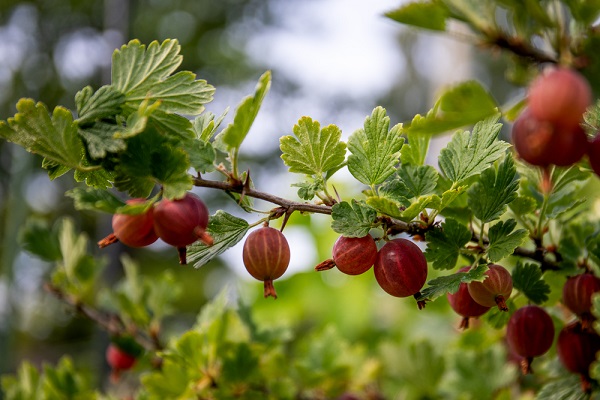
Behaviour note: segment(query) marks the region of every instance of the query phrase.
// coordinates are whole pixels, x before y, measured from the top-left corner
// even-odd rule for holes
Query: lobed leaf
[[[75,97],[75,101],[77,109],[78,117],[76,121],[79,126],[85,125],[106,118],[112,118],[121,113],[125,98],[124,94],[111,85],[106,85],[99,88],[95,93],[89,85],[77,93]]]
[[[416,166],[424,165],[429,148],[431,138],[431,134],[422,134],[411,132],[407,132],[406,135],[408,141],[404,143],[401,149],[401,163],[404,165],[410,164]]]
[[[187,254],[187,259],[189,263],[193,263],[195,268],[199,268],[215,257],[221,254],[231,247],[238,243],[245,235],[249,228],[248,223],[244,220],[231,215],[219,209],[216,214],[210,217],[207,228],[207,232],[213,237],[214,243],[211,247],[199,242],[195,243],[188,247]]]
[[[450,17],[450,13],[446,6],[440,2],[424,2],[412,2],[391,11],[386,12],[385,16],[400,23],[426,29],[438,31],[446,31],[446,20]]]
[[[515,231],[516,221],[512,219],[505,221],[500,221],[490,228],[488,234],[489,237],[488,256],[491,262],[496,262],[512,254],[516,248],[522,244],[524,240],[528,237],[529,233],[526,229],[519,229]]]
[[[456,133],[446,147],[440,151],[439,165],[442,172],[446,177],[455,183],[459,183],[464,181],[470,177],[480,174],[504,154],[506,150],[510,145],[497,139],[502,125],[497,122],[501,114],[495,114],[495,115],[477,123],[473,129],[472,133],[465,131]]]
[[[390,119],[386,114],[386,110],[381,107],[376,107],[370,116],[366,118],[363,129],[356,130],[348,139],[348,147],[351,153],[348,159],[348,169],[356,179],[365,184],[371,186],[381,184],[391,175],[395,172],[400,156],[400,151],[405,139],[400,136],[401,125],[399,124],[389,130]]]
[[[294,136],[285,136],[280,139],[280,148],[282,152],[281,158],[288,167],[290,172],[299,173],[311,176],[321,177],[330,170],[338,170],[345,160],[346,146],[341,140],[341,131],[336,125],[329,125],[321,129],[320,124],[309,117],[302,117],[293,128]]]
[[[548,300],[548,295],[550,292],[550,286],[543,280],[541,268],[534,264],[525,264],[518,262],[516,267],[512,272],[513,287],[518,290],[529,299],[532,303],[540,304]]]
[[[374,209],[378,212],[385,215],[389,216],[393,218],[402,218],[402,211],[406,208],[405,204],[400,202],[395,199],[391,198],[376,196],[371,196],[366,199],[366,204]],[[410,204],[410,202],[407,203]]]
[[[425,254],[427,261],[432,263],[433,269],[452,269],[456,266],[460,252],[465,245],[470,241],[472,236],[470,230],[465,226],[452,219],[447,219],[441,224],[441,228],[434,229],[427,232],[425,236],[428,244]]]
[[[70,111],[62,107],[56,107],[51,117],[45,105],[37,103],[30,99],[21,99],[17,104],[17,114],[6,122],[0,120],[0,136],[24,148],[28,151],[40,155],[53,163],[67,169],[85,169],[81,163],[84,152],[83,144],[77,132],[77,126],[74,122]]]
[[[332,229],[336,232],[348,237],[363,237],[368,234],[377,216],[377,212],[363,201],[352,200],[352,204],[344,201],[336,204],[332,207]]]
[[[497,169],[493,168],[488,168],[482,172],[477,182],[472,185],[467,192],[469,206],[473,211],[474,216],[478,218],[481,222],[486,223],[497,219],[506,212],[507,205],[517,198],[517,191],[519,184],[516,174],[516,168],[511,156],[507,156]]]
[[[86,210],[106,212],[107,213],[112,214],[116,213],[119,208],[123,207],[126,204],[106,190],[91,188],[80,188],[82,187],[72,189],[66,192],[66,196],[71,197],[74,201],[75,208],[78,210]]]

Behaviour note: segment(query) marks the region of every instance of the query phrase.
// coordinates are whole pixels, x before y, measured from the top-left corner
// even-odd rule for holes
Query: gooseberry
[[[264,282],[264,298],[271,296],[277,299],[277,295],[272,281],[283,275],[289,265],[290,257],[290,249],[286,238],[279,230],[265,226],[254,231],[248,235],[243,247],[243,262],[248,272],[256,279]]]
[[[592,301],[592,295],[595,293],[600,291],[600,279],[590,273],[585,273],[571,277],[566,281],[563,287],[563,303],[568,309],[581,318],[584,328],[590,327],[590,324],[594,319],[591,313]]]
[[[485,274],[488,277],[482,282],[474,281],[467,284],[469,293],[474,300],[481,305],[488,307],[492,307],[497,305],[500,310],[505,311],[509,311],[506,302],[512,292],[512,278],[509,272],[502,266],[494,264],[490,264],[488,269]]]
[[[458,290],[454,293],[447,293],[447,298],[450,305],[457,314],[463,317],[460,326],[461,329],[467,329],[469,326],[469,319],[472,318],[478,317],[486,313],[491,307],[484,306],[474,301],[470,294],[466,283],[461,283]],[[466,266],[458,270],[458,272],[465,272],[469,271],[470,267]]]
[[[111,376],[111,380],[118,381],[121,372],[131,369],[135,365],[136,361],[136,357],[126,352],[113,343],[111,343],[107,348],[105,355],[107,362],[111,368],[112,371]]]
[[[143,247],[154,243],[158,238],[154,230],[153,207],[151,206],[144,213],[132,215],[126,214],[114,214],[112,218],[112,226],[113,232],[105,238],[98,242],[98,246],[102,248],[119,241],[130,247]],[[127,200],[125,204],[134,205],[143,203],[147,200],[141,198]]]
[[[349,275],[357,275],[366,272],[374,263],[377,257],[377,247],[372,237],[369,235],[362,237],[348,237],[342,236],[338,238],[333,247],[332,254],[333,260],[338,269],[342,272]]]
[[[591,391],[591,380],[589,370],[590,366],[596,359],[597,352],[600,351],[600,337],[595,331],[585,330],[579,322],[563,327],[558,337],[557,344],[557,351],[559,359],[566,369],[574,373],[580,374],[583,390],[587,392]]]
[[[540,356],[546,353],[552,345],[554,337],[554,325],[551,318],[543,308],[535,305],[528,305],[517,310],[510,318],[507,327],[506,335],[508,344],[513,351],[523,358],[521,362],[523,373],[527,374],[531,372],[531,363],[534,357]]]
[[[157,234],[163,241],[177,248],[179,253],[181,264],[186,264],[186,246],[200,240],[208,245],[213,244],[213,239],[206,231],[209,217],[207,208],[200,198],[193,194],[188,193],[181,199],[170,200],[165,198],[158,203],[155,207],[154,214],[154,227]]]
[[[377,256],[374,266],[374,271],[376,279],[381,288],[389,294],[398,297],[418,296],[427,278],[427,262],[423,253],[417,245],[406,239],[399,238],[387,242],[380,250]],[[424,308],[424,302],[418,301],[419,308]]]

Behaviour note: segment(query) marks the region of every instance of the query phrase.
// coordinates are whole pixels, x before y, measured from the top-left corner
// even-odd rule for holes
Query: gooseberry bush
[[[243,142],[253,139],[250,130],[272,83],[269,70],[259,78],[254,92],[241,101],[227,126],[222,126],[226,116],[204,111],[216,89],[190,71],[177,71],[183,57],[176,39],[143,44],[134,39],[113,52],[111,83],[99,88],[86,87],[75,94],[75,111],[60,106],[51,111],[42,103],[27,98],[18,101],[16,116],[0,122],[0,136],[42,157],[42,167],[53,180],[72,171],[77,186],[67,192],[77,210],[113,214],[112,233],[98,241],[98,258],[91,255],[88,236],[77,231],[72,220],[64,218],[52,226],[33,219],[20,232],[25,249],[55,265],[45,290],[103,328],[112,339],[105,356],[113,378],[107,389],[95,388],[67,357],[41,371],[25,361],[15,375],[3,377],[2,386],[7,399],[114,398],[121,396],[110,388],[129,376],[135,379],[125,397],[140,399],[290,399],[499,398],[580,399],[599,396],[598,335],[600,254],[600,148],[600,60],[599,1],[432,0],[408,3],[385,15],[396,22],[452,36],[459,30],[483,50],[505,54],[506,77],[524,90],[509,106],[501,104],[476,80],[456,84],[441,91],[432,109],[404,123],[392,123],[384,107],[375,107],[345,142],[340,128],[304,116],[278,141],[282,159],[298,189],[296,198],[285,198],[257,187],[243,158]],[[183,333],[170,334],[162,328],[181,292],[170,270],[152,280],[130,256],[123,256],[124,279],[111,289],[101,289],[102,248],[118,241],[130,247],[145,247],[160,239],[177,250],[180,263],[199,268],[237,244],[243,244],[243,264],[250,275],[262,282],[264,297],[286,298],[286,290],[275,291],[274,281],[285,276],[290,260],[305,256],[291,252],[285,229],[292,215],[308,218],[315,214],[330,216],[330,228],[339,238],[332,246],[331,257],[314,266],[315,274],[347,273],[347,281],[366,274],[372,277],[373,296],[382,294],[442,321],[435,304],[449,304],[457,317],[442,322],[463,329],[458,338],[476,349],[446,356],[429,340],[401,347],[385,342],[358,347],[330,328],[291,344],[289,331],[262,325],[245,304],[229,305],[225,291],[202,309],[196,323]],[[201,195],[209,190],[219,191],[240,210],[239,215],[206,207]],[[432,136],[446,135],[447,141],[434,166],[426,163]],[[344,168],[355,181],[348,193],[337,190],[337,173]],[[272,206],[257,210],[256,198]],[[322,293],[323,308],[327,306],[328,293]],[[401,323],[411,327],[410,314]]]

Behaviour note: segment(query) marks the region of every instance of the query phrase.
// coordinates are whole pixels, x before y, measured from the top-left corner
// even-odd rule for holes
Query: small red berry
[[[462,329],[467,329],[469,326],[469,319],[472,318],[478,317],[486,313],[491,307],[483,306],[473,300],[468,291],[468,287],[466,283],[461,283],[457,292],[453,294],[451,293],[447,293],[447,298],[450,305],[457,314],[463,317],[460,327]],[[458,272],[468,272],[471,267],[467,266],[458,270]]]
[[[111,379],[116,382],[119,378],[120,373],[127,370],[131,369],[135,365],[136,361],[136,357],[127,353],[115,345],[116,344],[111,343],[108,347],[105,354],[107,362],[111,368],[112,372]]]
[[[547,70],[532,82],[529,88],[528,99],[528,103],[532,113],[538,119],[569,126],[578,125],[582,120],[583,114],[592,102],[592,93],[590,85],[582,75],[573,69],[559,67]]]
[[[155,207],[154,214],[154,227],[157,234],[163,241],[177,248],[180,253],[180,264],[186,264],[186,246],[200,240],[209,245],[213,243],[212,237],[206,231],[209,219],[208,210],[204,203],[195,194],[187,193],[183,198],[174,200],[164,199],[159,202]]]
[[[530,305],[518,309],[511,317],[508,323],[506,334],[508,343],[511,349],[517,354],[523,358],[521,366],[524,374],[531,373],[531,363],[534,357],[540,356],[546,353],[552,345],[554,337],[554,325],[551,318],[543,308],[534,305]]]
[[[369,235],[359,238],[353,237],[348,237],[342,236],[338,238],[334,245],[332,252],[332,256],[336,266],[342,272],[349,275],[357,275],[366,272],[374,263],[377,257],[377,247],[372,237]]]
[[[117,241],[117,240],[130,247],[143,247],[154,243],[158,238],[154,230],[153,207],[150,207],[146,212],[134,215],[122,214],[114,214],[112,220],[112,225],[113,233],[109,235],[98,243],[99,247],[103,248]],[[125,204],[132,205],[144,203],[146,200],[141,198],[127,200]]]
[[[580,374],[582,383],[583,390],[587,392],[591,391],[591,380],[589,372],[590,365],[596,360],[596,356],[600,348],[600,337],[596,332],[589,330],[584,330],[579,322],[567,326],[562,329],[559,335],[557,343],[557,351],[559,359],[566,369],[574,373]]]
[[[482,282],[475,281],[468,283],[468,291],[472,298],[478,303],[487,307],[492,307],[497,305],[500,310],[505,311],[509,311],[505,300],[509,298],[513,288],[511,275],[504,267],[494,264],[490,264],[487,272],[486,270],[486,279]]]
[[[279,230],[266,226],[256,230],[249,234],[244,244],[243,251],[243,262],[248,272],[256,279],[260,281],[264,281],[264,298],[271,296],[277,299],[277,295],[272,281],[282,276],[287,269],[290,261],[290,249],[287,241],[285,237]]]
[[[393,296],[400,297],[417,296],[420,290],[423,286],[427,277],[427,262],[423,253],[417,245],[410,241],[405,239],[395,239],[386,243],[380,250],[374,265],[374,271],[376,279],[381,288],[389,294]],[[424,307],[424,302],[418,302],[419,308]]]
[[[563,304],[575,314],[581,318],[584,328],[589,328],[594,319],[593,315],[591,314],[592,300],[593,293],[600,292],[600,280],[591,273],[584,273],[567,279],[563,287]]]

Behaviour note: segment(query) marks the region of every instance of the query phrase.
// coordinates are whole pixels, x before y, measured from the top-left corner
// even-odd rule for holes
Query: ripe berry
[[[594,319],[591,313],[592,301],[592,295],[595,293],[600,291],[600,280],[591,273],[586,273],[568,278],[563,287],[563,304],[575,314],[581,318],[584,328],[590,327],[590,324]]]
[[[582,117],[587,108],[592,102],[592,94],[590,85],[584,77],[576,71],[568,68],[555,68],[544,73],[534,80],[530,86],[528,96],[528,101],[532,114],[538,119],[561,124],[565,126],[572,126],[577,125],[582,121]]]
[[[550,164],[549,157],[552,139],[554,131],[553,127],[549,122],[539,120],[532,116],[529,109],[525,109],[517,119],[514,124],[512,130],[512,142],[517,153],[521,159],[532,165],[541,166],[546,166]]]
[[[165,198],[155,206],[154,215],[154,227],[157,234],[163,241],[177,248],[180,253],[180,264],[186,264],[186,246],[200,240],[209,245],[213,243],[212,237],[205,231],[207,226],[209,217],[207,208],[201,200],[194,194],[188,193],[181,199],[171,200]]]
[[[508,345],[515,353],[523,357],[522,364],[523,374],[531,373],[531,363],[534,357],[540,356],[547,352],[552,345],[554,337],[554,325],[551,318],[543,308],[534,305],[530,305],[518,309],[511,317],[508,323],[506,332]]]
[[[490,264],[486,274],[487,278],[482,282],[473,281],[467,284],[469,293],[474,300],[481,305],[491,307],[497,305],[500,310],[505,311],[509,311],[505,302],[510,296],[512,292],[512,278],[509,272],[502,266],[494,264]]]
[[[112,225],[113,233],[109,235],[97,244],[102,248],[119,241],[128,246],[133,247],[143,247],[154,243],[158,238],[154,230],[153,219],[153,207],[150,207],[147,211],[141,214],[134,215],[122,214],[114,214],[112,220]],[[141,198],[127,200],[126,204],[130,205],[141,204],[147,200]]]
[[[594,139],[591,140],[588,146],[587,151],[588,157],[592,168],[596,174],[600,177],[600,134],[597,133]]]
[[[574,323],[563,328],[559,335],[557,343],[557,352],[560,360],[566,369],[574,373],[580,374],[584,391],[588,392],[591,388],[589,369],[592,362],[596,361],[596,354],[600,349],[600,336],[595,332],[583,329],[580,323]]]
[[[339,270],[344,273],[350,275],[357,275],[366,272],[374,263],[377,257],[377,247],[372,237],[369,235],[359,238],[346,237],[342,236],[338,238],[334,245],[332,252],[333,261]]]
[[[418,296],[420,290],[423,286],[427,277],[427,262],[423,253],[419,247],[411,241],[404,239],[395,239],[388,242],[380,249],[374,265],[374,271],[376,279],[381,288],[389,294],[398,297]],[[424,308],[424,302],[418,302],[419,308]]]
[[[126,352],[112,343],[107,348],[105,356],[108,363],[112,370],[111,379],[116,382],[119,378],[120,373],[127,370],[131,369],[135,365],[136,361],[136,357]]]
[[[245,242],[243,249],[243,261],[246,268],[251,275],[256,279],[264,282],[264,297],[272,296],[277,299],[277,295],[272,282],[283,275],[289,265],[290,257],[290,251],[288,243],[285,237],[279,230],[265,226],[250,233]]]
[[[453,294],[451,293],[447,293],[447,298],[450,305],[457,314],[463,317],[460,327],[462,329],[467,329],[469,326],[469,319],[472,318],[478,317],[486,313],[491,308],[489,307],[483,306],[473,300],[468,291],[467,283],[461,283],[457,292]],[[466,272],[471,268],[467,266],[460,269],[458,272]]]

